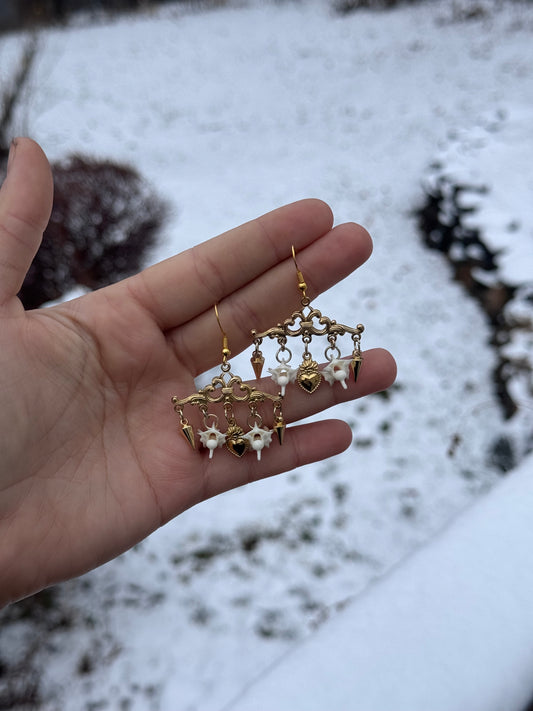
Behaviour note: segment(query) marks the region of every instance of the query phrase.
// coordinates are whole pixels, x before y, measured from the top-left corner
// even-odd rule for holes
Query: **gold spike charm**
[[[196,444],[195,440],[193,427],[189,424],[185,425],[182,425],[182,434],[188,442],[192,448],[192,449],[196,449]]]
[[[360,347],[361,334],[364,330],[364,326],[361,324],[357,324],[357,329],[360,333],[352,335],[352,337],[354,344],[354,349],[352,355],[352,359],[350,365],[353,372],[355,382],[357,381],[361,368],[363,360]]]
[[[262,352],[257,349],[252,353],[251,362],[255,375],[257,379],[261,378],[262,371],[265,361]]]
[[[278,416],[274,423],[273,428],[277,435],[278,439],[280,445],[282,445],[284,440],[286,426],[284,421],[281,415]]]
[[[178,398],[174,396],[172,400],[176,410],[180,416],[181,433],[186,440],[188,442],[192,449],[196,450],[196,445],[194,433],[194,429],[193,428],[183,414],[183,410],[178,403]]]
[[[354,376],[354,380],[356,383],[360,372],[363,360],[362,356],[359,354],[353,357],[351,361],[350,366]]]

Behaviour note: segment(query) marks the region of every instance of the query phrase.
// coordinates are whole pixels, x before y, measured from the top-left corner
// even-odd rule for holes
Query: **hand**
[[[42,236],[52,205],[52,181],[49,165],[41,149],[31,139],[18,139],[12,150],[7,177],[0,193],[0,449],[0,604],[28,595],[46,586],[84,572],[116,556],[190,506],[233,487],[334,455],[349,446],[352,432],[345,422],[330,420],[288,428],[283,446],[271,446],[259,461],[249,453],[240,460],[221,450],[210,461],[205,450],[193,451],[178,431],[180,424],[169,400],[174,393],[183,398],[195,391],[194,377],[221,362],[221,336],[212,305],[216,302],[234,355],[251,344],[250,329],[266,330],[300,306],[290,249],[293,243],[312,298],[344,277],[371,255],[371,241],[364,229],[352,223],[332,228],[331,210],[321,201],[307,200],[283,207],[154,266],[129,279],[58,306],[25,312],[17,295]],[[367,351],[360,378],[347,389],[322,387],[311,396],[294,388],[282,407],[289,423],[325,409],[341,399],[352,399],[387,387],[395,380],[395,362],[385,350]]]

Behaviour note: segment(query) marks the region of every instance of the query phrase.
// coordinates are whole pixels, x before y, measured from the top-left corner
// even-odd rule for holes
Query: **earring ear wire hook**
[[[302,297],[306,299],[306,293],[307,285],[305,281],[304,277],[298,265],[296,258],[296,254],[294,245],[292,245],[292,255],[294,263],[296,268],[298,281],[298,287],[302,293]]]
[[[214,307],[216,317],[223,339],[222,354],[223,360],[223,364],[226,364],[227,360],[231,356],[231,352],[229,348],[228,338],[222,326],[218,310],[218,306],[215,302]]]

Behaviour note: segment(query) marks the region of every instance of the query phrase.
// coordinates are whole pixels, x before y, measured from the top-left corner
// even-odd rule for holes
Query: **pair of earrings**
[[[242,381],[240,377],[232,374],[228,359],[231,353],[228,347],[228,340],[220,321],[217,305],[215,305],[215,313],[223,339],[221,373],[213,378],[210,384],[184,399],[172,396],[173,407],[180,418],[181,432],[192,448],[197,449],[194,429],[185,415],[185,407],[190,405],[198,408],[203,417],[204,429],[197,430],[202,445],[209,450],[209,458],[213,457],[214,450],[223,446],[235,456],[242,457],[247,451],[254,450],[259,461],[263,449],[269,446],[275,433],[280,445],[283,444],[285,429],[282,410],[282,404],[288,384],[296,383],[307,393],[315,393],[323,379],[332,386],[338,382],[344,389],[351,372],[356,381],[363,361],[360,346],[361,335],[364,329],[362,324],[352,327],[337,323],[312,306],[307,293],[307,285],[297,263],[294,245],[291,253],[295,264],[301,297],[301,308],[283,322],[261,333],[252,330],[254,349],[251,359],[252,366],[257,379],[261,377],[265,360],[260,348],[264,338],[276,339],[278,343],[276,358],[279,365],[268,369],[274,382],[280,386],[280,393],[273,395],[262,391]],[[321,371],[310,350],[313,336],[326,336],[328,343],[324,353],[327,364]],[[292,353],[287,346],[287,339],[299,335],[304,345],[302,363],[296,368],[291,367]],[[354,343],[350,360],[342,359],[337,343],[338,337],[349,333]],[[271,428],[263,426],[263,418],[257,407],[263,403],[270,403],[273,411],[273,423]],[[235,413],[236,406],[249,411],[246,420],[247,431],[238,423]],[[221,431],[219,417],[213,410],[223,413],[226,422],[225,431]]]

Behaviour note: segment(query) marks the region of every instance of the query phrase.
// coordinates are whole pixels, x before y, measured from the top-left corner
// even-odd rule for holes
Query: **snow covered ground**
[[[320,625],[324,625],[374,580],[430,539],[502,476],[488,454],[497,438],[510,437],[519,460],[528,451],[533,411],[527,385],[520,384],[521,409],[512,421],[505,421],[493,393],[492,372],[495,364],[486,317],[451,277],[445,261],[422,246],[412,211],[421,204],[423,180],[432,161],[444,158],[451,174],[470,175],[491,187],[476,216],[492,243],[506,248],[505,277],[522,284],[531,279],[533,220],[530,207],[533,182],[533,7],[522,4],[475,3],[488,11],[472,21],[457,21],[458,2],[440,0],[381,13],[362,11],[340,18],[323,2],[231,6],[198,12],[171,5],[150,14],[45,32],[29,96],[18,117],[20,128],[39,140],[52,160],[76,151],[132,163],[175,206],[154,261],[284,203],[312,195],[329,201],[338,222],[354,219],[367,227],[375,240],[374,256],[364,267],[315,302],[322,312],[344,323],[364,323],[363,347],[384,346],[393,352],[400,366],[397,384],[387,394],[340,406],[334,412],[354,426],[354,447],[335,459],[227,494],[187,512],[128,553],[84,577],[59,587],[54,595],[54,612],[3,627],[0,651],[22,656],[31,648],[45,709],[152,709],[160,711],[221,710],[253,679]],[[1,40],[0,67],[8,67],[21,42],[17,36]],[[250,373],[248,355],[231,360],[236,371]]]
[[[531,670],[533,662],[533,616],[530,603],[533,589],[531,566],[533,486],[530,459],[468,511],[390,574],[386,575],[309,639],[296,646],[244,689],[223,711],[262,711],[273,707],[278,711],[311,711],[364,709],[368,711],[465,711],[502,711],[525,708],[531,700]]]

